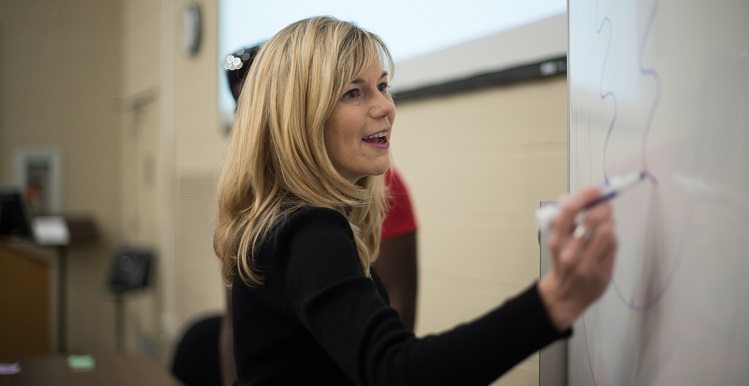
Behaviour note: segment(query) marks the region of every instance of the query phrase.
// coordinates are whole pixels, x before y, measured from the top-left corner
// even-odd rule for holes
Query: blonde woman
[[[315,17],[290,24],[267,42],[259,52],[241,92],[236,118],[218,188],[219,220],[213,245],[223,260],[223,275],[232,288],[235,359],[240,385],[484,385],[492,382],[527,356],[555,340],[571,335],[571,323],[602,294],[609,283],[616,250],[611,209],[606,203],[595,207],[584,217],[585,237],[574,237],[575,215],[598,195],[599,188],[590,188],[564,200],[548,240],[555,260],[551,272],[517,296],[478,319],[438,335],[418,338],[403,325],[396,312],[387,305],[387,292],[371,266],[377,254],[386,199],[382,175],[390,166],[389,149],[396,109],[387,87],[392,68],[391,56],[381,38],[352,24],[329,17]]]

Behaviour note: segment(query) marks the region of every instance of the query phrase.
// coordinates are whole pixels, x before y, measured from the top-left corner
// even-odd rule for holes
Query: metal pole
[[[115,296],[116,302],[116,321],[115,319],[116,327],[116,350],[120,352],[124,351],[124,296],[122,291],[118,291]]]
[[[67,250],[66,246],[58,246],[58,299],[57,303],[58,307],[58,329],[57,333],[58,343],[58,351],[63,353],[67,352],[66,333],[66,285]]]

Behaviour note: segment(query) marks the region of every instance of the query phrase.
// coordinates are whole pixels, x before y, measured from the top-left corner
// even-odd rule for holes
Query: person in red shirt
[[[390,306],[397,310],[404,323],[409,329],[413,330],[415,323],[417,284],[417,224],[407,188],[396,168],[391,167],[385,175],[385,182],[388,189],[388,208],[387,215],[383,223],[380,251],[378,258],[374,264],[390,296]]]

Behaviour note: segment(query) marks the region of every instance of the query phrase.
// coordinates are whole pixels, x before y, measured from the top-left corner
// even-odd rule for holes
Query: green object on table
[[[94,358],[90,355],[70,355],[67,357],[68,367],[74,371],[91,371],[95,369],[95,362]]]

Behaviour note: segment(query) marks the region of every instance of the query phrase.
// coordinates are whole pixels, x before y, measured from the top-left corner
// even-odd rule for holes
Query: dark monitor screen
[[[15,188],[0,188],[0,236],[11,236],[29,238],[32,236],[32,232],[30,222],[27,211],[25,200],[20,190]]]

